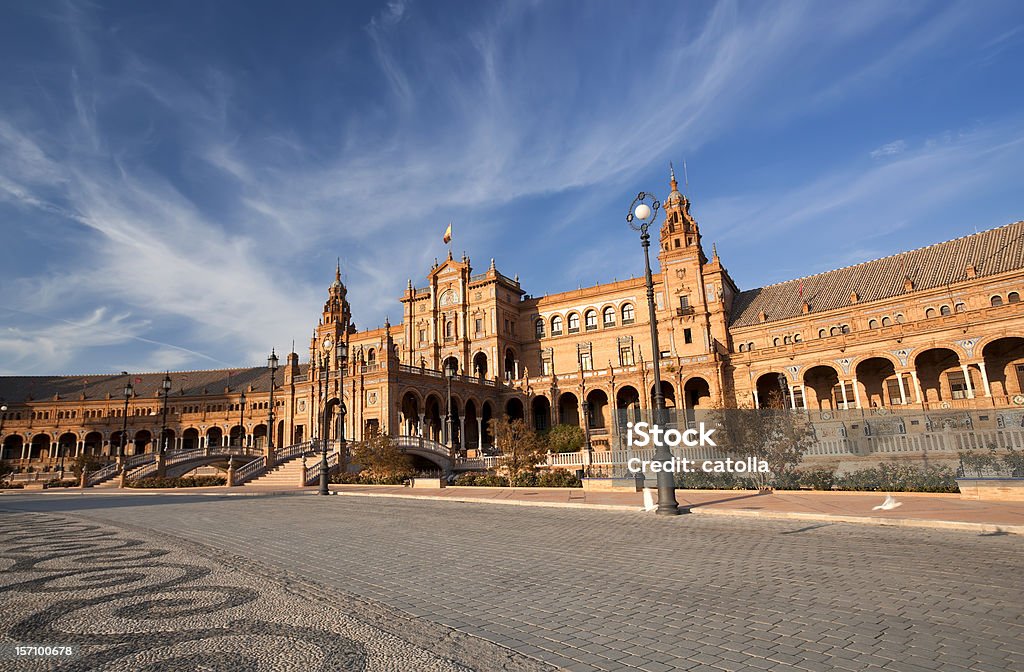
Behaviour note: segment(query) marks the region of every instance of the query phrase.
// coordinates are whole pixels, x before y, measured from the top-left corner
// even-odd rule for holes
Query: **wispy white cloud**
[[[897,140],[886,144],[870,152],[871,158],[878,159],[895,156],[903,153],[906,149],[907,145],[904,140]]]

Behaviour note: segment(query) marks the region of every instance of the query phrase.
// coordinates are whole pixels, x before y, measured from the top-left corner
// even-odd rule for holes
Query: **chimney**
[[[971,279],[977,277],[977,271],[975,265],[972,263],[967,265],[966,270],[966,278]]]
[[[904,290],[907,292],[913,291],[914,287],[914,283],[912,279],[907,275],[904,282]]]
[[[850,297],[850,302],[853,303],[857,303],[859,300],[859,295],[856,291],[852,291]]]

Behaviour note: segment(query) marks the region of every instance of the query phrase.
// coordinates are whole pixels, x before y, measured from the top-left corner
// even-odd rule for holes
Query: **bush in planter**
[[[51,479],[44,484],[44,489],[58,488],[77,487],[80,483],[77,479],[67,479],[63,480],[59,479]]]
[[[537,487],[566,487],[575,488],[582,487],[582,483],[576,475],[568,471],[560,469],[545,471],[540,474],[537,480]]]
[[[708,472],[700,469],[690,472],[677,473],[675,477],[676,488],[685,489],[703,489],[736,490],[757,489],[756,484],[750,479],[738,476],[734,473],[724,472],[720,473]]]
[[[915,465],[897,462],[885,462],[875,468],[863,469],[836,478],[836,488],[840,490],[848,490],[894,492],[943,492],[954,493],[959,491],[956,483],[955,474],[946,467],[934,467],[920,468]]]
[[[816,468],[801,472],[799,475],[799,482],[801,486],[805,486],[815,490],[819,490],[828,491],[832,490],[836,480],[835,470],[831,467],[816,467]]]
[[[24,489],[24,484],[5,481],[0,482],[0,489]]]
[[[456,486],[473,486],[477,484],[476,482],[478,478],[485,477],[487,474],[483,472],[464,472],[456,477],[453,483]]]
[[[339,473],[331,474],[328,481],[333,484],[362,484],[361,475],[362,474],[345,471]]]
[[[226,484],[226,478],[221,476],[193,476],[189,477],[169,478],[162,478],[156,477],[133,480],[126,483],[127,487],[146,489],[187,487],[199,487],[222,486]]]

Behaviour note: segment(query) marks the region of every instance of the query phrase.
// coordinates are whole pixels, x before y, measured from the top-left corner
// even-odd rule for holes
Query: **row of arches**
[[[129,456],[159,451],[161,443],[159,433],[144,429],[125,432],[118,430],[105,437],[102,432],[94,431],[80,435],[74,432],[65,432],[55,436],[44,431],[27,438],[18,433],[5,436],[0,444],[0,460],[54,460],[62,457],[72,459],[80,455],[117,456],[123,444],[125,454]],[[249,431],[236,424],[226,429],[219,426],[208,427],[202,432],[196,428],[185,429],[179,436],[175,430],[168,428],[163,433],[163,446],[166,451],[187,450],[218,446],[242,446],[260,449],[267,444],[267,424],[258,424]],[[283,435],[284,421],[278,423],[278,436]]]
[[[1024,393],[1024,337],[1008,337],[994,340],[984,346],[979,361],[965,362],[954,349],[941,347],[923,350],[908,360],[906,366],[888,356],[872,356],[859,361],[846,372],[839,365],[819,364],[806,369],[797,382],[782,372],[771,372],[760,375],[755,382],[754,402],[758,407],[780,402],[790,407],[823,410],[853,408],[867,408],[913,404],[937,404],[981,397],[1008,397]]]
[[[598,329],[599,324],[605,328],[616,326],[617,318],[621,319],[621,324],[626,325],[635,323],[635,306],[631,303],[625,303],[617,310],[613,305],[607,305],[601,309],[600,314],[596,308],[587,308],[581,313],[577,311],[571,311],[564,316],[560,314],[556,314],[547,319],[538,316],[534,323],[535,337],[539,339],[547,335],[558,336],[564,333],[577,333],[581,331],[592,331]]]

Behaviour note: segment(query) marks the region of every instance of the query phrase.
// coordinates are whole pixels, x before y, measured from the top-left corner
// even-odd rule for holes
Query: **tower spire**
[[[338,257],[336,268],[336,274],[335,281],[339,283],[340,283],[341,280],[340,275],[340,257]]]
[[[675,173],[674,172],[674,167],[672,162],[670,160],[670,181],[671,191],[678,191],[678,185]]]

